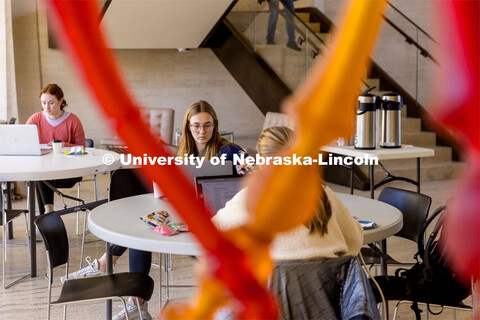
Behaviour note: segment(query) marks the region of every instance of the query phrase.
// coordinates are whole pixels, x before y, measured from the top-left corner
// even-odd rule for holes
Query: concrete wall
[[[263,124],[264,117],[242,89],[209,49],[197,49],[185,52],[170,49],[166,50],[114,50],[123,75],[131,89],[135,98],[142,106],[152,108],[167,107],[175,109],[175,128],[180,130],[184,112],[191,103],[200,99],[208,100],[216,110],[220,120],[220,130],[233,130],[235,134],[235,141],[247,147],[254,147]],[[60,50],[48,48],[47,18],[44,9],[39,7],[37,13],[35,0],[16,1],[18,13],[14,18],[17,89],[19,100],[19,113],[22,124],[34,112],[41,110],[38,93],[42,85],[55,82],[63,88],[68,105],[68,110],[78,115],[82,121],[87,137],[94,139],[98,147],[102,138],[114,135],[105,126],[104,120],[79,79],[69,61]]]
[[[12,21],[12,15],[11,0],[1,0],[0,3],[0,123],[3,123],[7,121],[12,117],[18,118],[16,94],[16,88],[14,67],[14,59]]]
[[[435,87],[433,74],[438,67],[430,60],[419,55],[415,47],[406,43],[404,38],[388,24],[384,23],[379,37],[376,46],[373,56],[374,61],[388,73],[404,88],[414,97],[418,94],[418,99],[421,104],[425,106],[428,104],[432,89]],[[432,14],[434,1],[409,0],[391,0],[390,2],[414,22],[431,35],[434,33],[434,17]],[[337,25],[339,24],[347,1],[343,0],[325,0],[325,14]],[[386,16],[399,26],[412,38],[417,39],[417,31],[415,27],[409,23],[391,8],[387,6]],[[418,43],[427,49],[431,54],[435,55],[436,45],[431,41],[420,33],[418,33]]]

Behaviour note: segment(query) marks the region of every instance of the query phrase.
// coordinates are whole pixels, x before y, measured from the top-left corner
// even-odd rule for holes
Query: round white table
[[[0,156],[0,181],[6,182],[23,181],[27,181],[27,189],[30,196],[28,200],[28,208],[30,216],[30,233],[31,255],[31,277],[36,277],[36,239],[34,222],[35,216],[35,181],[60,179],[77,177],[96,174],[115,170],[120,167],[120,157],[116,153],[104,150],[91,148],[87,148],[87,154],[83,155],[72,155],[68,156],[51,152],[47,154],[39,156]]]
[[[141,250],[171,254],[188,255],[202,255],[202,249],[191,233],[182,233],[172,236],[164,236],[152,230],[139,218],[151,212],[165,210],[171,215],[172,222],[181,222],[178,215],[168,202],[160,199],[154,198],[152,194],[146,194],[113,201],[102,205],[92,210],[88,219],[88,225],[90,232],[99,238],[107,242],[127,247]],[[337,194],[353,216],[363,220],[373,221],[378,224],[376,228],[364,231],[364,244],[375,242],[385,239],[399,231],[403,225],[401,212],[394,207],[382,202],[358,196],[343,194]]]
[[[112,201],[97,207],[90,212],[88,220],[88,225],[90,232],[99,238],[109,243],[140,250],[170,254],[198,256],[203,254],[201,247],[192,234],[188,232],[170,236],[164,236],[151,230],[147,224],[140,220],[140,217],[155,211],[165,210],[170,214],[172,222],[181,222],[179,216],[167,201],[155,198],[151,193]],[[373,221],[377,223],[377,228],[364,231],[364,244],[370,243],[382,240],[398,232],[402,227],[402,215],[400,211],[392,206],[382,202],[358,196],[343,194],[337,194],[353,216],[363,220]],[[107,271],[111,272],[111,249],[107,244]],[[111,319],[111,301],[106,303],[106,319]],[[163,286],[160,284],[160,291]]]

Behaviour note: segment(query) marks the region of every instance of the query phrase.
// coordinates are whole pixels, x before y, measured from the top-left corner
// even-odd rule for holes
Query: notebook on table
[[[52,150],[41,149],[36,125],[0,125],[0,155],[5,156],[36,156],[45,154],[50,152]]]
[[[197,177],[195,179],[195,184],[197,196],[204,204],[205,206],[210,208],[213,214],[215,215],[219,209],[225,207],[226,202],[230,200],[242,187],[242,176],[219,176]]]

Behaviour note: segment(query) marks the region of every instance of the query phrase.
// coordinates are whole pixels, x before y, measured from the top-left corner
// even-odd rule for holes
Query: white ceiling
[[[120,49],[197,48],[233,1],[234,0],[113,0],[110,5],[102,21],[101,25],[107,32],[111,48]]]

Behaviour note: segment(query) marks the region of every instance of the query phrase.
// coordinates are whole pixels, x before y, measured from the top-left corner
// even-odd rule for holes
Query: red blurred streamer
[[[447,0],[435,2],[435,6],[439,9],[437,17],[439,22],[441,50],[440,54],[441,74],[439,84],[432,114],[437,121],[446,126],[456,137],[459,143],[464,149],[464,159],[467,163],[465,176],[455,192],[453,204],[445,226],[446,237],[449,244],[447,248],[451,258],[450,264],[461,276],[465,280],[478,279],[480,275],[480,127],[480,22],[480,1],[465,1]]]
[[[58,37],[77,68],[87,86],[106,116],[110,119],[110,124],[129,148],[133,156],[142,156],[146,153],[150,156],[169,156],[166,146],[152,135],[142,119],[137,105],[132,99],[120,76],[111,52],[106,47],[104,39],[98,27],[98,18],[99,10],[95,0],[77,0],[73,1],[57,0],[45,0],[50,10]],[[247,265],[245,255],[219,232],[210,221],[211,214],[197,201],[193,186],[185,174],[177,166],[146,166],[141,168],[147,177],[158,184],[166,196],[212,259],[218,259],[221,263],[213,264],[219,268],[212,271],[236,297],[246,308],[242,316],[252,318],[276,318],[276,308],[272,299],[263,287],[256,281]]]

